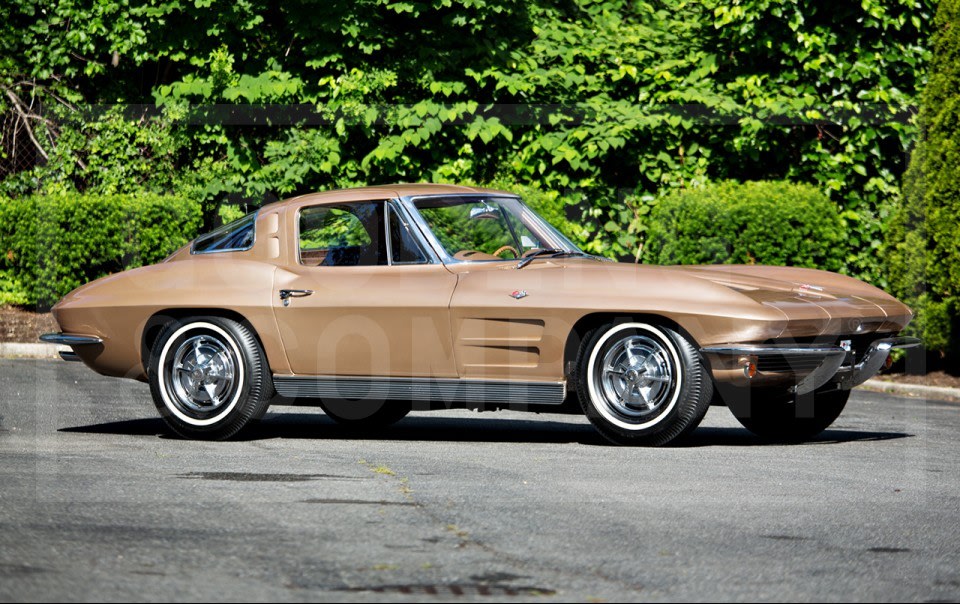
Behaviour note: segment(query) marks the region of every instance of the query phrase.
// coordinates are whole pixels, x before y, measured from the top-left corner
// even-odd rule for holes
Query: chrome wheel
[[[182,410],[204,415],[217,411],[228,401],[235,387],[236,361],[225,344],[217,338],[205,334],[191,337],[183,341],[173,355],[171,382],[174,396],[174,401]]]
[[[235,336],[221,326],[209,321],[205,322],[197,321],[178,327],[163,343],[158,356],[157,381],[159,401],[177,419],[192,426],[204,427],[213,425],[229,415],[241,399],[246,376],[240,349]]]
[[[274,393],[269,366],[263,350],[254,331],[243,323],[219,316],[200,316],[168,320],[151,348],[148,373],[153,400],[162,418],[175,433],[186,438],[221,439],[229,438],[264,415]]]
[[[602,400],[611,412],[627,421],[641,421],[657,413],[670,399],[674,375],[669,352],[664,345],[652,338],[644,335],[630,335],[620,339],[608,348],[597,368],[599,374],[596,379]]]
[[[579,360],[578,392],[587,417],[606,436],[615,442],[632,443],[663,443],[675,437],[687,427],[698,422],[706,405],[702,403],[699,386],[702,382],[695,352],[682,336],[663,326],[640,322],[614,324],[601,327],[583,344]]]

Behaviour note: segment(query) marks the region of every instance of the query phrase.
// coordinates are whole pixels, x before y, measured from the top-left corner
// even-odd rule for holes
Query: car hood
[[[514,262],[449,264],[447,269],[462,276],[457,286],[456,304],[484,309],[506,305],[509,312],[537,308],[537,312],[636,313],[664,316],[683,326],[700,344],[764,341],[770,339],[900,332],[913,315],[907,307],[878,288],[846,276],[813,269],[747,265],[661,266],[597,261],[586,258],[552,258],[535,261],[518,271]],[[526,294],[519,303],[510,296],[511,292]]]
[[[730,288],[764,306],[778,309],[790,322],[788,335],[855,334],[874,332],[899,331],[911,320],[912,314],[909,308],[885,292],[864,282],[836,273],[805,268],[739,265],[696,266],[670,267],[676,270]]]

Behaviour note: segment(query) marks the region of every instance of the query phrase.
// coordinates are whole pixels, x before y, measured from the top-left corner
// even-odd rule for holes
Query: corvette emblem
[[[516,290],[509,294],[509,295],[514,298],[518,300],[528,296],[528,293],[524,290]]]

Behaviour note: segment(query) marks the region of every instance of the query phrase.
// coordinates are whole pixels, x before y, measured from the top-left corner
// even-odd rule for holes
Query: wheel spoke
[[[216,390],[216,386],[211,383],[204,383],[203,386],[204,389],[210,398],[210,400],[216,405],[217,403]]]
[[[195,366],[202,366],[203,360],[203,354],[201,348],[202,338],[197,338],[194,342],[193,348],[194,362]]]
[[[636,393],[639,400],[638,402],[641,404],[649,406],[650,404],[647,399],[644,395],[640,388],[636,388]]]

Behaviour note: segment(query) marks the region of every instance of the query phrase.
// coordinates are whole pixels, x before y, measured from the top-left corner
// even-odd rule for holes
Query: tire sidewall
[[[237,432],[251,420],[263,413],[264,374],[266,366],[261,350],[247,329],[234,321],[217,317],[193,317],[171,322],[158,337],[151,354],[149,380],[154,402],[163,419],[177,434],[190,438],[226,438]],[[239,384],[235,384],[231,400],[212,417],[200,419],[191,417],[178,408],[169,391],[171,376],[172,354],[185,339],[201,333],[216,337],[225,344],[233,357]]]
[[[674,330],[648,322],[631,321],[604,325],[590,334],[582,345],[577,368],[577,385],[581,406],[588,419],[605,437],[617,444],[662,445],[676,438],[693,422],[698,423],[708,405],[712,390],[698,356],[690,343]],[[615,416],[603,400],[596,381],[596,366],[610,346],[631,333],[655,338],[667,351],[675,378],[671,383],[670,399],[663,404],[667,406],[649,420],[631,424]],[[695,392],[691,385],[695,379],[701,385],[700,392]],[[705,403],[701,398],[705,395],[709,398]]]

